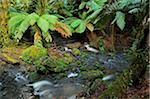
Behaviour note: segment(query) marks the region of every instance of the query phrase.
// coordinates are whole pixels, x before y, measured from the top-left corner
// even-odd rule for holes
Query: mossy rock
[[[91,80],[98,78],[102,78],[104,75],[102,71],[98,70],[89,70],[87,71],[82,71],[81,73],[81,77],[82,79]]]
[[[21,60],[22,58],[25,62],[29,63],[33,63],[36,64],[37,61],[42,57],[44,57],[48,55],[47,50],[43,47],[39,47],[34,45],[32,46],[31,46],[23,51],[22,55],[21,56]]]
[[[42,71],[45,72],[51,71],[56,72],[60,72],[65,71],[67,66],[68,66],[68,62],[66,62],[64,58],[55,59],[55,58],[48,56],[44,57],[43,57],[39,59],[36,63],[36,65],[37,69]]]
[[[73,54],[76,55],[80,55],[81,53],[79,49],[75,48],[73,48],[72,51]]]

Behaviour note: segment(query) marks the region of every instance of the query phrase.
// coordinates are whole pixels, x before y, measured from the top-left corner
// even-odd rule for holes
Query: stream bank
[[[45,57],[40,59],[42,65],[37,64],[27,64],[23,62],[20,58],[20,54],[23,50],[19,48],[14,48],[5,49],[1,50],[1,55],[0,53],[1,59],[1,73],[0,78],[1,86],[0,97],[3,99],[9,99],[9,97],[14,97],[11,99],[34,99],[38,98],[43,99],[50,99],[45,97],[68,99],[75,99],[75,97],[81,99],[81,97],[85,99],[89,97],[90,98],[94,94],[96,90],[100,90],[102,92],[101,93],[105,91],[109,85],[116,80],[117,76],[118,76],[126,69],[131,65],[132,61],[132,59],[127,58],[125,54],[126,53],[118,52],[112,55],[111,53],[107,54],[88,52],[85,48],[81,47],[82,48],[75,48],[70,50],[74,52],[61,51],[63,50],[61,48],[60,51],[55,50],[58,56],[59,55],[65,56],[60,58],[54,57],[52,56],[56,56],[56,54],[49,57]],[[34,89],[31,87],[26,86],[27,84],[36,82],[46,80],[52,83],[53,84],[50,88],[49,86],[47,90],[52,89],[46,95],[42,96],[37,95],[34,93]],[[37,67],[35,66],[43,66],[49,69],[50,70],[46,74],[41,71],[45,69],[39,69],[37,72]],[[58,62],[52,62],[57,60],[57,58],[61,64],[55,64]],[[10,49],[13,51],[9,52]],[[48,49],[50,50],[54,50],[55,49]],[[42,90],[43,91],[47,89],[47,88]],[[51,53],[48,53],[49,55],[50,56]],[[64,60],[66,61],[61,61]],[[5,69],[2,68],[4,67]]]

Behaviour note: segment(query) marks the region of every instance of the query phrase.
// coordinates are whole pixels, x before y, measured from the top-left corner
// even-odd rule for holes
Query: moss
[[[97,78],[102,78],[104,74],[103,73],[102,71],[96,70],[90,70],[86,71],[82,71],[81,74],[81,79],[86,79],[91,80]]]
[[[9,62],[13,64],[16,64],[20,62],[14,58],[10,56],[5,53],[3,53],[3,55],[7,60]]]
[[[75,48],[73,48],[72,51],[73,54],[76,55],[80,55],[81,53],[79,49]]]
[[[47,50],[46,49],[42,47],[38,47],[34,45],[32,46],[31,46],[23,51],[21,58],[26,62],[28,63],[32,63],[36,64],[36,62],[38,62],[40,58],[48,55],[47,52]]]
[[[63,58],[62,59],[67,63],[65,64],[69,64],[73,62],[74,58],[71,54],[67,53],[65,53]]]
[[[50,72],[48,71],[57,72],[61,72],[65,71],[68,65],[68,63],[64,58],[66,57],[56,59],[50,56],[48,56],[40,58],[40,60],[36,62],[36,66],[38,70],[40,70],[44,72]]]

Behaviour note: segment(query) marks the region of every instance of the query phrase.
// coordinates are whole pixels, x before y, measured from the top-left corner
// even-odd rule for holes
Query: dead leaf
[[[71,36],[72,35],[71,31],[67,25],[63,23],[59,22],[56,22],[55,27],[56,27],[55,30],[59,33],[61,33],[62,37],[66,38]]]

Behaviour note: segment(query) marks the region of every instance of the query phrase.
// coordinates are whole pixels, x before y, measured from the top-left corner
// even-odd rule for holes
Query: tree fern
[[[45,15],[40,16],[49,22],[51,24],[55,24],[58,20],[58,18],[56,16],[47,14],[43,14]]]
[[[48,32],[49,28],[49,24],[46,20],[41,17],[40,17],[38,21],[37,19],[37,25],[40,27],[41,31],[45,33]]]
[[[11,32],[13,36],[14,34],[14,38],[18,40],[20,40],[25,32],[29,27],[30,26],[36,26],[34,25],[38,26],[38,27],[41,31],[41,33],[43,37],[46,41],[47,42],[51,42],[52,40],[52,38],[48,30],[52,30],[53,31],[55,30],[62,34],[63,37],[67,37],[71,36],[71,32],[69,26],[63,23],[59,22],[58,23],[58,18],[54,15],[44,14],[41,16],[37,15],[39,14],[33,13],[29,14],[25,14],[19,13],[21,14],[17,14],[13,15],[13,16],[9,21],[9,28],[10,34]]]
[[[19,26],[26,16],[27,15],[21,14],[19,14],[15,16],[10,19],[8,23],[9,27],[9,31],[13,36],[15,32],[18,26]]]
[[[40,16],[35,13],[31,13],[28,17],[30,20],[30,25],[32,26],[36,23],[39,18],[39,17]]]
[[[38,25],[42,32],[42,35],[46,41],[47,42],[51,42],[52,41],[52,37],[50,35],[48,31],[49,29],[49,24],[46,20],[41,17],[40,17],[38,21],[37,20],[37,25]]]
[[[21,23],[17,29],[17,33],[14,38],[20,40],[22,38],[23,34],[28,28],[30,25],[30,19],[27,17],[25,17],[23,21]]]
[[[42,18],[46,20],[49,24],[49,29],[53,31],[54,29],[55,31],[55,26],[54,26],[58,20],[58,18],[56,16],[52,15],[45,14],[41,16]]]

